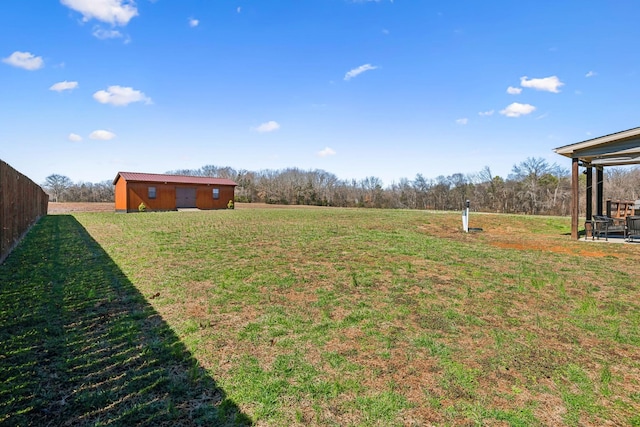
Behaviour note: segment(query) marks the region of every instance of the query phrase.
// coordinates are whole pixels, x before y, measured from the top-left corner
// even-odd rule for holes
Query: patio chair
[[[625,233],[626,226],[623,224],[616,224],[613,218],[605,216],[594,215],[592,221],[592,240],[596,238],[600,239],[603,234],[605,238],[608,242],[608,237],[609,233]]]
[[[625,240],[633,242],[634,237],[640,238],[640,216],[627,216],[626,221]]]

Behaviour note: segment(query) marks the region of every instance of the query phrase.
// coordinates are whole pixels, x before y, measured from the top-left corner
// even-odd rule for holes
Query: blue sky
[[[420,173],[426,177],[477,172],[488,165],[494,175],[507,176],[514,165],[530,157],[541,157],[568,168],[569,162],[552,152],[552,148],[640,126],[639,1],[517,1],[326,0],[138,0],[61,0],[41,1],[3,0],[0,12],[0,158],[39,183],[55,172],[76,181],[96,182],[113,179],[118,171],[159,173],[179,169],[195,169],[208,164],[251,170],[288,168],[324,169],[343,179],[381,178],[386,186]]]

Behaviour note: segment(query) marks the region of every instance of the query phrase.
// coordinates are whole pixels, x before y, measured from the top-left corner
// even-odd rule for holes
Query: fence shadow
[[[252,425],[251,421],[200,366],[175,334],[100,246],[72,216],[58,215],[43,217],[0,268],[0,425],[151,425],[155,426],[208,425]]]

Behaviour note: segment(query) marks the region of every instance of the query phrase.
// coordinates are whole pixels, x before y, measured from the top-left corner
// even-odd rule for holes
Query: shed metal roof
[[[586,164],[597,166],[615,166],[635,164],[640,164],[640,127],[635,128],[596,138],[560,147],[554,149],[555,153],[571,158],[577,158]]]
[[[211,185],[235,186],[239,185],[230,179],[207,177],[179,175],[142,173],[134,172],[118,172],[118,173],[113,182],[114,186],[121,177],[126,181],[131,182],[148,182],[161,183],[184,184]]]

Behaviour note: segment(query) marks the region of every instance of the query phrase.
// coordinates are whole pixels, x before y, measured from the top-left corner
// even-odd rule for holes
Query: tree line
[[[111,180],[108,180],[97,183],[81,182],[74,183],[69,177],[58,174],[53,174],[46,177],[45,182],[40,185],[49,195],[50,201],[55,202],[114,202],[114,187]]]
[[[485,212],[560,215],[569,215],[571,204],[571,176],[569,171],[541,158],[528,158],[522,162],[513,166],[511,173],[505,178],[494,175],[488,166],[473,174],[456,173],[452,175],[427,178],[422,174],[418,174],[412,179],[404,178],[385,187],[379,178],[372,176],[357,180],[342,180],[332,173],[322,170],[303,170],[296,168],[277,170],[250,171],[212,165],[207,165],[200,168],[169,171],[168,174],[215,177],[231,179],[238,184],[235,195],[236,202],[347,207],[424,209],[443,210],[463,210],[466,200],[470,200],[472,209]],[[96,184],[86,183],[74,183],[66,177],[51,174],[43,185],[54,201],[108,202],[115,200],[111,180]],[[640,167],[628,168],[605,168],[604,187],[605,197],[615,200],[640,200]],[[580,174],[581,196],[586,185],[586,175]],[[581,204],[584,211],[584,199]]]

